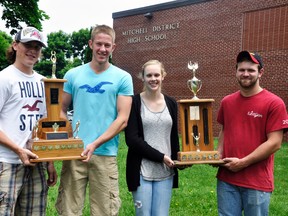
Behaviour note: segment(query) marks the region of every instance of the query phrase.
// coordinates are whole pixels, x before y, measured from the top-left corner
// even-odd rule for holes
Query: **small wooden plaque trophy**
[[[84,159],[87,157],[82,157],[81,154],[84,148],[84,145],[82,140],[78,138],[78,134],[80,122],[77,122],[74,132],[73,133],[72,128],[70,122],[66,119],[60,117],[61,104],[62,100],[63,85],[66,80],[62,79],[57,79],[55,74],[56,70],[56,53],[52,51],[51,54],[51,61],[53,62],[52,71],[52,79],[43,79],[45,87],[45,91],[47,111],[47,117],[44,117],[37,121],[35,126],[34,126],[32,139],[33,143],[31,148],[33,153],[37,154],[39,158],[37,159],[31,159],[31,162],[39,162],[46,161],[63,160]]]
[[[214,150],[213,128],[212,125],[212,104],[214,101],[214,99],[200,99],[196,96],[198,91],[201,89],[202,84],[201,80],[196,78],[195,73],[198,68],[198,64],[189,62],[188,64],[188,68],[193,71],[193,78],[187,81],[188,88],[193,92],[194,96],[192,99],[186,99],[178,101],[180,114],[180,122],[182,138],[182,151],[178,153],[178,157],[176,162],[175,160],[175,165],[206,164],[220,164],[224,162],[220,158],[219,152]]]

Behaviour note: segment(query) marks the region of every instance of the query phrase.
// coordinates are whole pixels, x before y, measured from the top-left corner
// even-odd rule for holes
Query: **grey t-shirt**
[[[169,112],[167,106],[160,112],[154,112],[150,111],[148,107],[145,104],[143,100],[141,100],[141,116],[143,124],[144,136],[145,141],[152,147],[164,154],[170,156],[171,154],[170,136],[172,125],[172,119]],[[174,170],[165,165],[165,163],[154,162],[143,158],[141,165],[141,173],[144,179],[152,181],[158,181],[166,179],[174,175]]]

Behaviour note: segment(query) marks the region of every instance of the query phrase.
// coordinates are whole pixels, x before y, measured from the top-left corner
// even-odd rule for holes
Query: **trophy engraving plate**
[[[53,127],[53,126],[56,122],[59,126],[60,127],[66,127],[67,126],[66,121],[56,121],[52,122],[42,122],[42,128],[49,128]]]
[[[59,103],[58,98],[59,93],[59,89],[55,88],[51,88],[50,91],[51,100],[51,104],[58,104]]]
[[[178,160],[181,161],[200,161],[200,160],[209,162],[210,161],[220,160],[219,159],[220,157],[218,152],[216,151],[207,151],[199,152],[192,151],[188,152],[182,152],[178,154]]]
[[[69,138],[68,133],[69,132],[47,132],[45,133],[46,135],[46,139],[48,140],[63,139],[67,139]]]
[[[199,152],[192,151],[188,152],[179,152],[178,155],[177,161],[173,161],[175,162],[175,166],[187,165],[200,164],[224,164],[224,161],[219,158],[219,152],[217,151],[207,151]]]
[[[199,115],[200,117],[199,110],[199,106],[190,106],[190,120],[198,120],[200,119]]]

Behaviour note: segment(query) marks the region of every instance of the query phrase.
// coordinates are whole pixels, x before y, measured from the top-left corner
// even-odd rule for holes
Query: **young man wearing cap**
[[[36,121],[46,114],[46,110],[44,90],[44,83],[40,80],[44,77],[33,70],[35,64],[40,56],[42,47],[46,46],[45,41],[42,35],[36,28],[30,27],[26,27],[17,33],[13,42],[7,51],[7,60],[12,64],[0,72],[0,170],[0,215],[45,215],[48,187],[56,184],[57,176],[53,163],[31,163],[30,158],[37,158],[37,156],[29,150],[28,140],[31,139],[31,135]],[[45,180],[45,172],[48,171],[48,181]]]
[[[219,167],[217,178],[217,188],[218,212],[220,216],[229,215],[238,216],[242,215],[243,210],[245,216],[259,216],[268,215],[269,210],[270,196],[274,188],[273,172],[274,160],[274,154],[281,146],[283,135],[283,131],[288,129],[288,121],[286,108],[284,102],[277,96],[262,88],[259,83],[264,71],[262,58],[257,54],[246,51],[242,51],[237,55],[236,74],[236,78],[240,86],[240,90],[227,96],[222,100],[217,120],[222,126],[219,136],[218,150],[222,155],[225,164]]]

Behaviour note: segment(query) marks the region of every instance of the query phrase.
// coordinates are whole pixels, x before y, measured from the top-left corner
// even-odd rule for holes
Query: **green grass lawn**
[[[179,188],[173,190],[170,212],[170,216],[184,216],[188,215],[203,216],[217,216],[216,184],[216,180],[215,176],[218,169],[208,165],[196,165],[179,171]],[[284,143],[279,151],[275,155],[275,189],[271,197],[270,212],[270,216],[288,216],[288,196],[287,192],[288,184],[288,143]],[[124,139],[123,135],[121,133],[118,158],[119,170],[119,179],[120,193],[122,204],[119,216],[134,216],[134,209],[131,195],[128,191],[125,179],[125,168],[127,148]],[[48,202],[47,216],[57,216],[57,214],[54,206],[57,198],[57,191],[59,183],[59,178],[56,186],[49,189]],[[89,216],[89,204],[86,196],[86,203],[83,216]],[[59,176],[60,176],[61,166],[61,162],[55,162]]]

